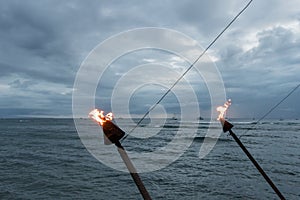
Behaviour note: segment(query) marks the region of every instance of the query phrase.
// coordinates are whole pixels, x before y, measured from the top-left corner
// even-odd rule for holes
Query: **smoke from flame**
[[[96,109],[92,110],[89,114],[90,119],[91,118],[102,126],[106,121],[111,121],[113,118],[113,114],[111,112],[105,115],[104,116],[104,111]]]
[[[218,120],[223,119],[229,106],[231,105],[231,99],[228,99],[224,104],[223,106],[220,106],[215,109],[219,112],[219,115],[217,119]]]

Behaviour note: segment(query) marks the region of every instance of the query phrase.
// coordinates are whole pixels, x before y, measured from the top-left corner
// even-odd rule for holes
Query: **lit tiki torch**
[[[227,121],[226,121],[224,117],[226,113],[226,111],[231,104],[231,100],[230,99],[222,106],[217,107],[217,111],[219,111],[220,112],[218,118],[216,119],[220,120],[221,123],[223,127],[223,131],[224,133],[228,131],[229,131],[230,134],[238,144],[254,165],[261,174],[272,188],[276,194],[277,194],[280,199],[285,199],[284,197],[279,190],[272,181],[267,175],[257,162],[249,152],[236,135],[231,129],[232,129],[233,125]]]
[[[89,117],[93,119],[95,121],[100,125],[102,126],[105,137],[105,144],[110,144],[112,143],[116,145],[119,153],[129,172],[144,199],[147,200],[151,200],[151,198],[143,183],[138,174],[133,164],[129,158],[124,148],[119,141],[125,134],[125,132],[118,127],[118,126],[111,122],[113,118],[113,114],[111,113],[104,115],[104,112],[97,109],[95,109],[89,113]]]

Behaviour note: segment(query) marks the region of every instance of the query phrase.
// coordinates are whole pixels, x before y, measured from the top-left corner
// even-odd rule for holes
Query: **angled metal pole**
[[[285,200],[285,198],[276,186],[268,176],[265,172],[260,166],[250,153],[243,144],[233,131],[230,129],[234,126],[233,125],[224,119],[220,119],[220,120],[223,126],[223,129],[224,133],[228,131],[229,131],[230,134],[238,144],[240,147],[244,152],[257,169],[267,182],[272,188],[276,194],[277,194],[280,199]]]
[[[115,144],[118,147],[118,151],[130,174],[135,183],[139,190],[141,195],[142,195],[145,200],[151,200],[150,194],[149,194],[142,181],[133,164],[129,158],[127,153],[124,148],[118,140]]]
[[[125,134],[125,132],[116,125],[110,121],[107,121],[103,123],[102,128],[103,126],[103,131],[105,135],[110,142],[115,144],[120,155],[128,170],[138,189],[144,200],[151,200],[150,194],[149,193],[145,187],[135,167],[131,161],[127,153],[124,148],[119,141]]]

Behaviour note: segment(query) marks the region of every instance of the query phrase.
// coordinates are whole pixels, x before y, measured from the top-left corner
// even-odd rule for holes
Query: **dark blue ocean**
[[[0,199],[142,199],[136,187],[129,174],[109,168],[93,157],[83,145],[77,133],[73,119],[0,119]],[[202,160],[198,156],[200,147],[203,142],[208,123],[202,122],[198,124],[190,124],[185,127],[184,132],[196,127],[198,128],[197,135],[192,144],[182,156],[164,169],[140,174],[145,185],[153,199],[268,199],[278,199],[276,195],[239,147],[232,137],[223,133],[213,150]],[[300,120],[270,120],[264,121],[254,126],[246,121],[231,120],[235,126],[233,130],[238,136],[242,135],[241,140],[287,199],[300,199]],[[141,146],[150,147],[155,144],[155,140],[140,140],[136,142],[134,137],[128,137],[123,143],[124,147],[131,150],[138,150]],[[161,133],[172,133],[176,128],[177,120],[168,120],[167,125],[162,128]],[[89,126],[96,126],[91,120],[81,119]],[[160,142],[171,138],[159,137]],[[143,127],[147,130],[151,131],[151,127]],[[126,118],[120,127],[126,123]]]

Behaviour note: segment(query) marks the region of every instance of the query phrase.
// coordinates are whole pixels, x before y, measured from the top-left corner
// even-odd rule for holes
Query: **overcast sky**
[[[243,0],[224,0],[198,1],[194,0],[170,1],[133,1],[63,0],[0,0],[0,117],[31,117],[35,116],[64,117],[72,116],[72,92],[76,73],[84,59],[94,47],[108,38],[121,32],[135,28],[152,27],[169,28],[185,34],[197,41],[199,45],[206,47],[242,8],[248,2]],[[215,62],[223,78],[227,95],[233,102],[230,112],[230,117],[254,117],[258,118],[264,114],[300,82],[300,2],[296,0],[282,1],[283,0],[263,1],[256,0],[250,6],[211,48],[208,54]],[[147,106],[157,101],[160,94],[161,88],[156,86],[143,88],[132,97],[131,107],[134,114],[143,114]],[[300,109],[298,105],[300,97],[300,88],[268,117],[285,118],[300,118]],[[151,58],[157,57],[159,52],[152,51],[133,54],[120,59],[112,66],[114,70],[118,69],[117,65],[132,65],[135,59],[151,62]],[[198,97],[202,95],[203,102],[200,106],[205,116],[209,106],[209,100],[205,95],[206,91],[204,86],[203,91],[199,91]],[[167,108],[168,113],[175,113],[179,112],[174,99],[171,94]],[[103,87],[99,84],[99,93],[109,95],[101,98],[109,99],[110,92],[105,93],[105,89],[109,90],[113,86]],[[166,57],[166,62],[172,59],[161,53],[160,58]],[[108,102],[103,102],[104,109],[109,109]],[[180,67],[189,67],[186,63]],[[100,101],[96,105],[103,105]]]

